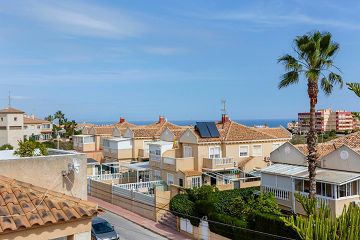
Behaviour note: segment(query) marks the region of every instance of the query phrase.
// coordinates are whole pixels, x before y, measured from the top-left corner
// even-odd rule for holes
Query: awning
[[[122,164],[121,167],[123,167],[127,168],[131,170],[140,171],[145,171],[150,170],[150,167],[149,162],[138,162],[140,163],[126,164]]]
[[[353,181],[360,179],[360,174],[351,172],[340,171],[321,168],[316,168],[316,175],[315,179],[318,181],[327,183],[338,184],[338,185]],[[261,170],[261,173],[274,175],[287,176],[293,178],[304,179],[308,179],[308,168],[305,166],[301,166],[286,164],[274,164]]]

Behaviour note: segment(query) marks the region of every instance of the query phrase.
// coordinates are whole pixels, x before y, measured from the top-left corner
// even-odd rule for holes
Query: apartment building
[[[319,203],[323,203],[329,205],[332,215],[336,216],[340,215],[345,205],[347,205],[353,202],[360,204],[360,132],[356,132],[336,139],[324,144],[319,144],[317,149],[318,157],[318,165],[316,177],[317,185],[317,198]],[[309,193],[309,187],[307,163],[306,157],[308,153],[306,145],[294,145],[286,143],[269,154],[272,165],[263,169],[261,173],[261,190],[267,192],[273,192],[277,201],[282,209],[293,212],[303,214],[304,212],[301,206],[295,199],[294,195],[296,192],[305,195]]]
[[[216,123],[215,122],[197,123],[195,127],[180,130],[167,128],[163,131],[160,137],[160,141],[154,142],[150,144],[150,156],[149,161],[152,171],[154,179],[162,179],[168,183],[186,187],[196,187],[206,184],[217,185],[218,187],[239,188],[240,183],[239,179],[256,175],[250,174],[255,170],[261,169],[267,166],[269,153],[291,139],[291,134],[285,129],[281,127],[277,128],[272,128],[264,127],[260,128],[248,127],[230,120],[227,115],[223,115],[222,120]]]
[[[19,239],[27,240],[38,239],[68,239],[87,240],[91,238],[91,220],[97,213],[97,205],[87,201],[86,168],[86,155],[65,151],[48,149],[49,156],[25,157],[19,157],[13,154],[12,150],[0,151],[0,239],[8,240]],[[70,169],[76,169],[76,171]]]
[[[334,130],[338,132],[342,132],[351,131],[356,128],[355,120],[354,120],[351,112],[342,110],[333,111],[330,109],[322,109],[315,112],[315,127],[316,131],[321,132],[325,132]],[[300,133],[308,133],[310,126],[310,113],[305,112],[303,113],[298,113],[298,124],[299,124],[298,128]]]
[[[31,138],[33,138],[38,141],[44,141],[48,140],[52,138],[52,123],[48,121],[31,116],[25,114],[25,112],[21,110],[9,107],[4,109],[0,110],[0,146],[5,144],[9,144],[16,148],[18,145],[18,141]]]

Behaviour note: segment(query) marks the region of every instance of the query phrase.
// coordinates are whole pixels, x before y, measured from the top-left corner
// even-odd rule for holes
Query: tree
[[[360,83],[347,83],[348,89],[352,91],[359,97],[360,97]]]
[[[51,122],[53,122],[54,121],[54,117],[51,115],[50,115],[46,117],[45,116],[45,120]]]
[[[54,119],[57,119],[60,126],[61,125],[64,123],[65,115],[65,114],[61,112],[63,111],[58,110],[60,111],[57,111],[54,115]]]
[[[45,145],[41,143],[37,142],[33,140],[25,140],[23,141],[19,141],[19,148],[15,151],[15,155],[17,155],[21,157],[25,157],[40,156],[48,155],[47,149]]]
[[[321,88],[326,95],[330,95],[335,84],[340,84],[341,88],[343,84],[342,76],[332,71],[335,69],[339,70],[334,64],[333,60],[339,49],[339,44],[332,41],[332,37],[330,33],[326,32],[324,33],[316,32],[306,34],[302,36],[297,36],[294,41],[294,48],[295,56],[287,54],[282,56],[278,59],[278,63],[283,63],[285,68],[286,73],[282,75],[281,80],[278,86],[281,89],[293,84],[297,84],[299,82],[300,76],[304,76],[307,82],[307,90],[310,102],[310,129],[307,136],[307,147],[309,153],[307,157],[309,175],[310,187],[309,198],[315,198],[316,194],[316,183],[315,179],[317,154],[316,150],[317,142],[317,134],[315,128],[315,116],[316,106],[318,98],[319,84]]]

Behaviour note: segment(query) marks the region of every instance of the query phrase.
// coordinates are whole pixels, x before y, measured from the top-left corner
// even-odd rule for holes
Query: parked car
[[[99,217],[95,217],[92,221],[92,227],[91,234],[92,240],[118,240],[120,239],[119,236],[114,229],[114,228],[109,222],[104,219]]]

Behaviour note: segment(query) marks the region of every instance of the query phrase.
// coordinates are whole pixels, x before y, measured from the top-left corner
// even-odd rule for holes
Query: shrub
[[[13,150],[13,146],[9,144],[5,144],[1,146],[0,145],[0,150]]]
[[[15,151],[15,155],[17,155],[21,157],[25,157],[40,156],[47,155],[47,149],[45,145],[41,143],[33,141],[34,140],[26,140],[24,141],[19,141],[19,148]]]

